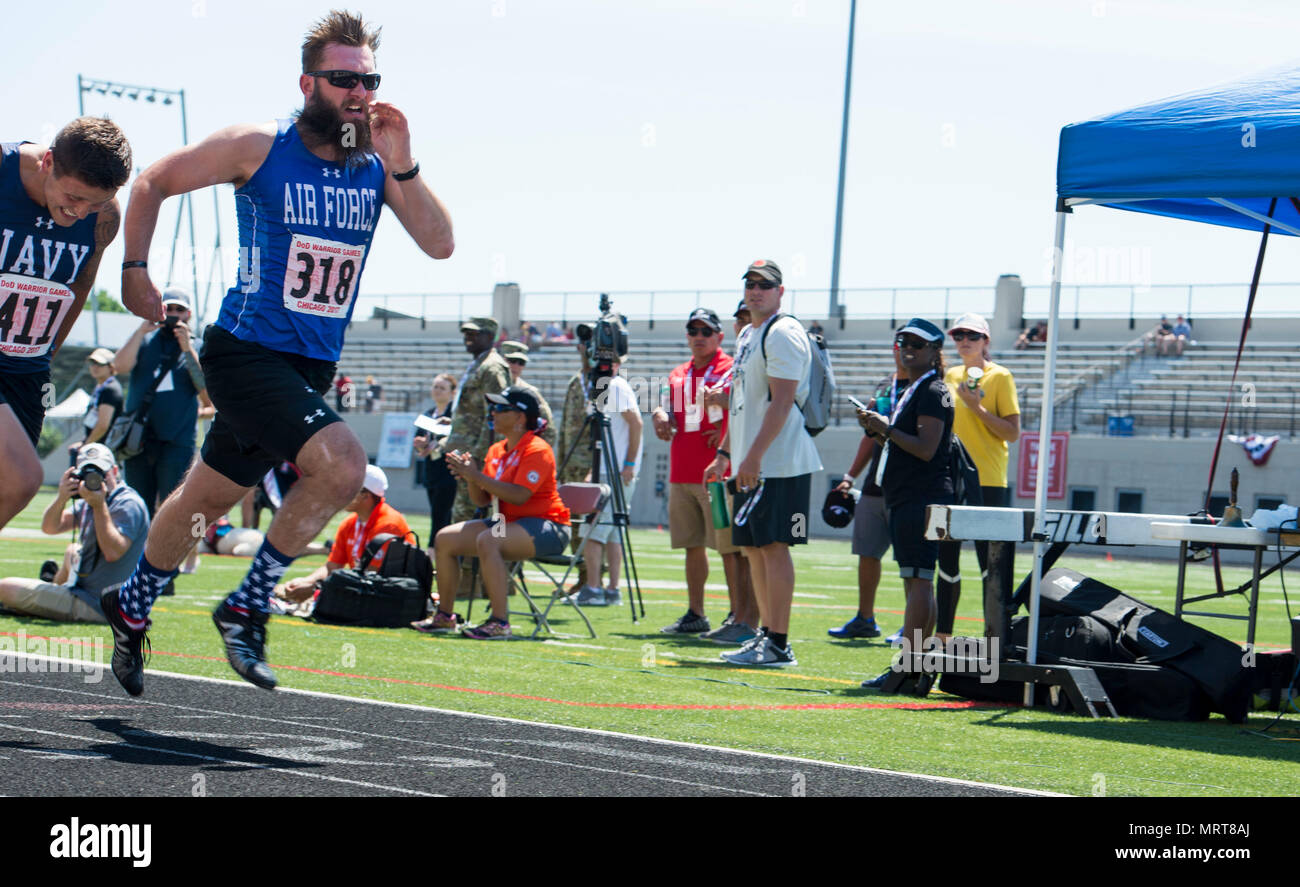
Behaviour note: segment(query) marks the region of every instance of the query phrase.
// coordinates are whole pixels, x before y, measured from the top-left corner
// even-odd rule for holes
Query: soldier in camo
[[[583,428],[588,414],[587,401],[588,358],[585,344],[578,344],[577,349],[582,362],[581,371],[569,380],[564,402],[562,423],[559,433],[559,443],[556,453],[559,483],[583,482],[591,470],[592,462],[590,426]],[[578,550],[581,522],[575,520],[571,526],[573,552]],[[577,582],[572,588],[575,592],[587,584],[585,563],[579,567]]]
[[[486,394],[499,393],[511,385],[508,364],[493,346],[499,331],[498,321],[489,317],[474,317],[461,326],[466,349],[473,357],[458,384],[451,429],[444,447],[444,452],[460,451],[470,453],[481,466],[488,450],[496,438],[488,423]],[[459,481],[451,519],[453,524],[472,519],[476,509],[469,497],[464,481]],[[471,586],[471,569],[467,564],[462,570],[458,596],[468,597]]]
[[[548,403],[538,388],[521,378],[529,359],[529,347],[521,342],[508,341],[501,344],[499,351],[507,362],[512,379],[512,384],[526,389],[536,397],[539,405],[540,416],[547,424],[539,436],[556,451],[558,432]],[[556,453],[557,466],[562,454]]]

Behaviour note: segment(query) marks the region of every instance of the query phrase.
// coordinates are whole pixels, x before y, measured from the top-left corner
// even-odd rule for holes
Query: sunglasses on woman
[[[971,341],[979,341],[985,338],[983,335],[975,332],[957,331],[949,333],[954,342]]]
[[[519,408],[512,404],[491,404],[491,410],[493,413],[512,412],[519,411]]]
[[[374,91],[378,89],[382,76],[378,73],[361,73],[344,70],[325,70],[319,71],[307,72],[309,76],[325,77],[332,86],[343,89],[353,89],[360,81],[368,91]]]
[[[918,337],[906,334],[901,334],[895,337],[895,345],[901,348],[905,347],[914,350],[920,350],[933,344]]]

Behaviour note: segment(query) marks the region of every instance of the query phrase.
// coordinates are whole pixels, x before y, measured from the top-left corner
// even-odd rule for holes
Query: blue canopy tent
[[[1072,207],[1093,204],[1237,228],[1300,235],[1300,207],[1292,198],[1300,195],[1300,68],[1293,65],[1203,90],[1186,93],[1064,127],[1061,132],[1057,172],[1057,212],[1039,446],[1050,442],[1054,418],[1054,385],[1065,224]],[[1031,590],[1029,663],[1037,662],[1039,578],[1043,556],[1043,541],[1035,541]],[[1048,460],[1038,459],[1034,539],[1043,539]]]

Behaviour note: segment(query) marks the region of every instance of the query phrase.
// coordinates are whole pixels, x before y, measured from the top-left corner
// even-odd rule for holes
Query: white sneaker
[[[621,594],[619,588],[606,588],[604,591],[604,606],[616,606],[622,603]]]
[[[720,655],[723,660],[734,665],[756,667],[783,667],[797,665],[797,661],[794,657],[791,646],[779,650],[765,634],[759,643],[750,646],[734,653]]]
[[[607,605],[606,594],[604,589],[586,586],[573,596],[573,600],[576,604],[584,606],[602,607]]]

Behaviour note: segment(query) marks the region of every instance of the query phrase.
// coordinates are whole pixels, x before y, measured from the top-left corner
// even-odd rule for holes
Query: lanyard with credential
[[[902,396],[895,403],[890,415],[890,424],[893,425],[920,385],[936,374],[936,370],[932,369],[909,386]],[[875,478],[876,486],[883,486],[885,468],[892,445],[886,440],[883,447]]]

